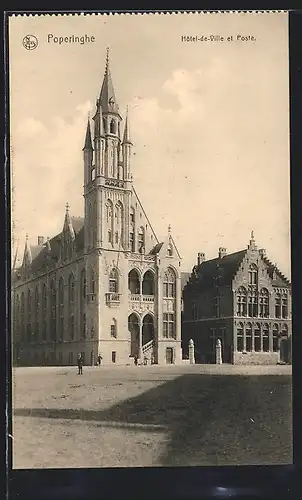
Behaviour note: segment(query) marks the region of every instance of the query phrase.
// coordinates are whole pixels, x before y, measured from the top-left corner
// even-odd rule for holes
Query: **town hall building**
[[[92,122],[88,120],[83,152],[84,194],[84,217],[75,217],[67,204],[61,233],[51,238],[38,237],[37,244],[32,246],[26,239],[22,266],[13,271],[13,356],[15,365],[75,365],[78,353],[82,353],[86,364],[95,364],[99,354],[104,364],[130,364],[135,357],[141,362],[164,364],[176,364],[181,362],[181,258],[173,240],[170,225],[163,241],[158,240],[135,189],[131,169],[132,146],[128,115],[123,124],[113,85],[107,54],[104,78]]]
[[[220,248],[216,258],[206,260],[204,253],[198,253],[197,264],[193,268],[191,275],[188,275],[183,290],[183,314],[182,337],[184,354],[185,356],[189,340],[193,340],[195,347],[195,360],[199,363],[216,363],[216,341],[220,341],[222,349],[222,362],[234,364],[276,364],[280,362],[291,363],[291,286],[289,281],[277,267],[269,260],[264,249],[257,248],[253,232],[247,248],[229,255],[225,248]]]

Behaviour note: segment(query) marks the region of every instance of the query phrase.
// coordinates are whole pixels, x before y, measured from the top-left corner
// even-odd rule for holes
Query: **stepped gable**
[[[266,257],[263,257],[263,260],[266,266],[268,274],[269,275],[271,280],[272,280],[272,284],[274,287],[287,288],[291,286],[291,284],[289,280],[277,267],[277,266]]]

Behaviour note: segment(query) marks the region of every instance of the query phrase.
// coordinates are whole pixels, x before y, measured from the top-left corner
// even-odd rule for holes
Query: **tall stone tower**
[[[81,326],[86,343],[86,355],[91,357],[92,363],[100,353],[105,363],[131,363],[131,357],[137,357],[141,360],[149,356],[156,362],[165,357],[164,352],[165,348],[158,337],[163,330],[162,291],[164,276],[169,280],[173,274],[175,281],[172,297],[168,300],[167,312],[166,335],[171,333],[169,357],[171,363],[179,360],[180,344],[180,258],[170,233],[165,243],[159,243],[132,184],[131,163],[132,143],[130,137],[128,110],[123,124],[111,77],[108,50],[104,77],[93,118],[92,133],[90,121],[88,121],[83,151],[84,159],[84,193],[85,207],[84,254],[86,274],[86,294],[85,309],[81,314]],[[166,275],[163,268],[166,257],[169,261],[171,273]],[[159,355],[160,344],[163,352]]]

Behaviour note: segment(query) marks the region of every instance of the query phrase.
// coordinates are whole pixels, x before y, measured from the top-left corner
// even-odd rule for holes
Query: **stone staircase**
[[[147,364],[151,364],[151,362],[154,352],[154,339],[153,339],[142,346],[142,363],[143,363],[145,358],[147,358]]]

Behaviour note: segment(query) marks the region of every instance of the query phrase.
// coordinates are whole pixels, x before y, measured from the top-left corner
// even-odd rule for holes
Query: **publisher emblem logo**
[[[23,46],[28,50],[34,50],[38,45],[38,39],[33,35],[26,35],[23,39]]]

